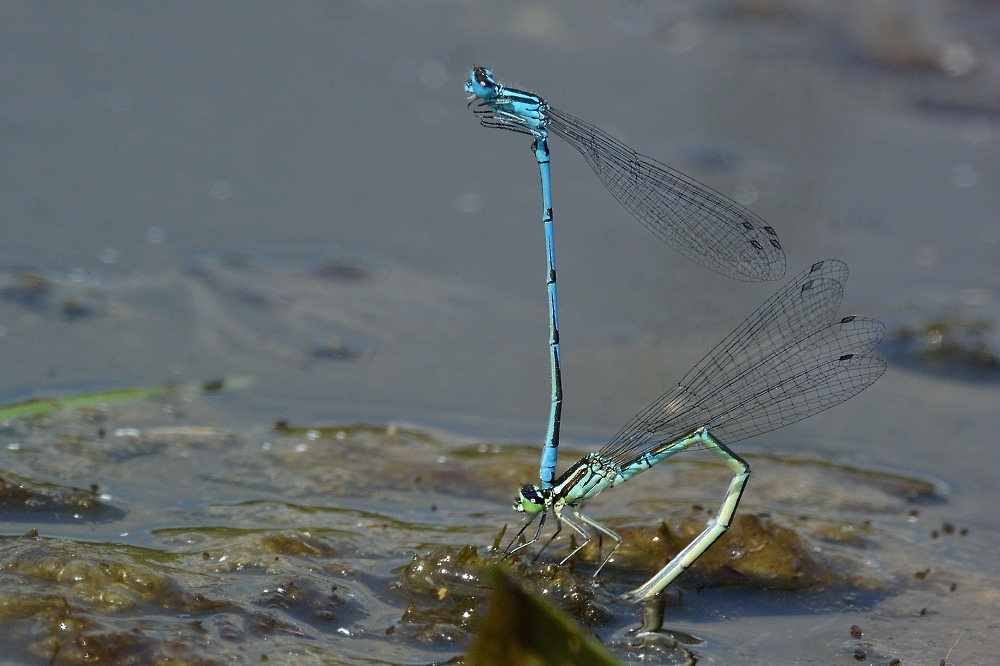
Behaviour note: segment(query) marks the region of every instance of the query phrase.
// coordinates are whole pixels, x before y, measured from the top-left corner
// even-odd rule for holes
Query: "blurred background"
[[[749,443],[749,450],[796,451],[932,475],[956,493],[955,519],[996,532],[1000,369],[1000,6],[982,1],[812,0],[484,3],[307,2],[35,3],[0,2],[0,191],[4,205],[0,257],[0,394],[8,399],[97,388],[246,377],[252,385],[226,398],[220,426],[252,427],[283,418],[303,423],[410,422],[474,436],[541,442],[548,411],[544,249],[537,170],[527,136],[485,130],[473,119],[462,87],[472,63],[486,65],[507,85],[526,89],[746,205],[776,228],[788,258],[788,278],[820,259],[841,258],[852,270],[841,313],[876,316],[887,323],[888,374],[864,394],[833,410]],[[615,202],[574,149],[554,138],[552,165],[565,387],[564,434],[571,446],[597,446],[668,387],[780,286],[734,282],[694,265],[657,240]]]

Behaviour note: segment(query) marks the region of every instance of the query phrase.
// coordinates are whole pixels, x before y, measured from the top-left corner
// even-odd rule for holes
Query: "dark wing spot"
[[[801,288],[800,293],[803,293],[811,288],[813,284],[813,280],[809,280],[803,284]]]
[[[772,236],[776,237],[776,233],[771,226],[764,226],[763,228],[765,232]]]
[[[753,247],[758,250],[763,250],[762,246],[759,242],[755,240],[751,240],[750,242]]]
[[[824,263],[823,261],[819,261],[812,265],[810,269],[810,272],[814,272],[818,270],[822,267]]]
[[[853,353],[852,354],[848,354],[842,355],[838,360],[843,361],[851,359],[854,355]]]
[[[841,324],[847,323],[852,321],[857,317],[853,315],[850,316],[847,316],[841,319]]]
[[[749,230],[753,230],[754,228],[752,224],[746,221],[742,223],[745,229]]]
[[[770,239],[770,242],[773,247],[777,249],[782,249],[778,241],[774,239]]]

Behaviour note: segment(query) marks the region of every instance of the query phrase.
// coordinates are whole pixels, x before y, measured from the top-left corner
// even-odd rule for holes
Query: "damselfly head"
[[[493,99],[496,95],[496,83],[490,70],[484,67],[474,67],[470,73],[470,77],[465,86],[465,91],[482,99]]]
[[[551,491],[542,489],[534,485],[526,484],[520,488],[513,504],[513,509],[517,512],[526,513],[530,515],[535,515],[545,510]]]

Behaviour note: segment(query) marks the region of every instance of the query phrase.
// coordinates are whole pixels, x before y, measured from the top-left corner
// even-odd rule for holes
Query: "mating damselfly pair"
[[[633,150],[596,127],[553,108],[535,94],[506,87],[496,81],[488,68],[474,67],[465,86],[473,109],[483,126],[530,134],[541,177],[546,248],[552,390],[549,426],[541,458],[540,485],[522,485],[513,507],[529,517],[506,550],[510,554],[539,541],[548,513],[554,514],[557,529],[543,548],[559,535],[565,522],[585,540],[561,562],[565,563],[593,538],[580,522],[616,542],[593,575],[598,575],[622,540],[616,533],[577,510],[583,502],[682,451],[699,448],[713,452],[735,475],[717,514],[705,530],[644,585],[625,596],[638,601],[653,597],[684,571],[729,528],[751,469],[727,444],[775,430],[837,405],[871,385],[887,369],[884,360],[869,355],[885,334],[881,321],[855,316],[836,318],[848,273],[846,265],[836,260],[818,261],[788,283],[719,344],[674,387],[641,412],[602,449],[579,460],[556,480],[562,393],[548,135],[551,131],[578,149],[610,192],[646,227],[685,256],[714,271],[744,281],[776,280],[785,274],[785,257],[775,231],[751,211],[687,176]],[[537,518],[539,524],[531,540],[513,545]]]

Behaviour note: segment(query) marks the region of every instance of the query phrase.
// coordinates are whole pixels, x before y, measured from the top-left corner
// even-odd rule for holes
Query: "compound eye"
[[[473,70],[473,74],[476,84],[484,88],[490,89],[496,86],[492,77],[492,75],[489,69],[482,67],[477,67]]]
[[[534,504],[538,504],[539,505],[544,504],[544,499],[536,486],[530,484],[526,484],[521,487],[520,493],[522,498]]]

